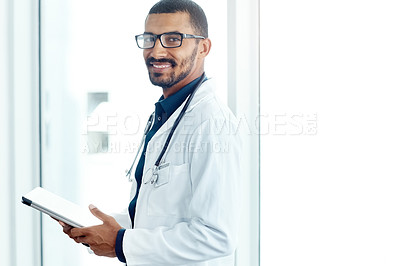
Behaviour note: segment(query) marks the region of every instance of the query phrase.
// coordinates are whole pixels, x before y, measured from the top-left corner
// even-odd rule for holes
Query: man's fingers
[[[84,240],[86,240],[85,236],[80,236],[82,237],[77,237],[73,238],[76,243],[85,243],[86,241]]]
[[[92,214],[104,222],[105,221],[111,216],[105,214],[98,209],[98,208],[91,204],[90,203],[89,208]]]
[[[64,227],[68,226],[63,222],[58,220],[59,224],[63,227]]]
[[[71,230],[69,235],[73,238],[83,237],[89,234],[89,231],[87,229],[83,228],[75,228],[71,229]]]
[[[63,231],[64,233],[69,235],[70,233],[70,229],[69,229],[65,227],[63,227]]]
[[[73,227],[69,225],[64,223],[65,222],[59,221],[58,221],[61,226],[62,226],[63,230],[64,233],[70,236],[70,233],[73,228]]]

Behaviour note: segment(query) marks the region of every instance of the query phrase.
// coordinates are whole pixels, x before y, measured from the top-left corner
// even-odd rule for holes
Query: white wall
[[[16,259],[14,250],[9,248],[11,246],[15,246],[15,242],[13,236],[15,233],[15,229],[12,225],[14,224],[15,218],[11,202],[14,192],[12,179],[10,178],[13,169],[11,156],[13,156],[12,149],[11,133],[8,129],[12,124],[11,109],[9,103],[11,96],[11,92],[9,89],[11,81],[10,78],[10,58],[9,54],[10,46],[9,39],[11,35],[11,31],[9,25],[9,15],[10,6],[8,1],[2,0],[0,3],[0,35],[0,73],[2,73],[0,80],[0,121],[1,125],[0,134],[0,144],[2,148],[0,150],[0,204],[2,212],[0,223],[0,259],[2,265],[13,265]]]
[[[258,1],[254,0],[248,1],[232,0],[228,2],[228,104],[239,120],[240,128],[243,135],[243,152],[241,156],[242,177],[241,182],[242,193],[240,202],[238,202],[238,212],[240,204],[241,217],[239,243],[236,255],[236,265],[240,266],[259,265],[259,164],[260,160],[259,151],[258,117],[259,113],[259,28],[259,16]]]
[[[400,196],[400,125],[399,121],[400,57],[400,6],[398,1],[361,1],[353,0],[325,1],[307,0],[303,1],[261,1],[261,114],[270,116],[264,120],[264,134],[261,138],[262,159],[261,194],[261,265],[278,266],[305,265],[309,266],[348,265],[400,265],[400,214],[399,210]]]
[[[13,1],[1,0],[0,5],[1,32],[0,43],[0,71],[1,75],[0,106],[0,135],[0,174],[1,182],[0,203],[2,215],[0,221],[0,265],[10,265],[14,266],[25,265],[40,265],[39,214],[24,206],[21,202],[21,196],[39,183],[39,162],[38,105],[37,28],[37,1],[29,1],[17,0]]]

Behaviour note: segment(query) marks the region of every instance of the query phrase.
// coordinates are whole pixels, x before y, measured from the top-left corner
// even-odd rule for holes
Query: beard
[[[191,55],[186,58],[181,62],[179,66],[182,70],[177,76],[175,72],[173,72],[163,79],[159,78],[166,74],[160,73],[154,73],[148,72],[150,81],[153,85],[162,87],[164,90],[169,88],[181,81],[189,75],[194,66],[194,62],[196,57],[198,48],[196,47],[193,51]],[[176,61],[172,59],[156,59],[153,57],[151,57],[146,60],[146,64],[148,68],[151,66],[151,62],[167,62],[171,64],[173,68],[178,67]]]

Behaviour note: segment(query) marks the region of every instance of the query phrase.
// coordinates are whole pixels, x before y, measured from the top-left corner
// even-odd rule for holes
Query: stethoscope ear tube
[[[126,176],[127,176],[129,181],[131,182],[132,181],[131,176],[132,170],[135,163],[143,145],[146,137],[148,133],[149,132],[154,119],[155,113],[153,112],[150,116],[148,120],[147,124],[144,130],[144,134],[142,138],[137,152],[133,162],[132,163],[129,170],[126,172]]]

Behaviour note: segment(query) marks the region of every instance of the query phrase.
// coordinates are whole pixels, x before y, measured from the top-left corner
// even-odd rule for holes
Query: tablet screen
[[[49,215],[70,225],[74,227],[83,227],[97,225],[102,224],[102,221],[93,215],[91,213],[88,208],[85,208],[67,200],[40,187],[37,187],[23,196],[22,198],[22,202],[27,205]]]

